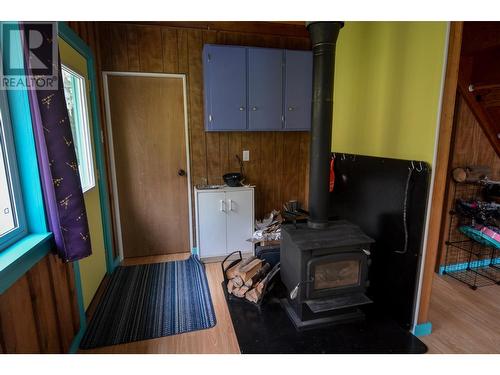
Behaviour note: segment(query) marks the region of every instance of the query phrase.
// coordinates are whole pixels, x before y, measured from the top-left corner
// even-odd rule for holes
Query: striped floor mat
[[[143,340],[172,335],[213,327],[216,323],[215,315],[204,267],[197,256],[193,255],[188,260],[134,266],[118,267],[113,274],[107,288],[85,333],[80,345],[80,349],[86,349]]]

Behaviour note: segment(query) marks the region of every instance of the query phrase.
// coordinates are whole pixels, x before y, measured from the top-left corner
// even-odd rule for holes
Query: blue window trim
[[[28,94],[26,90],[8,90],[7,95],[19,175],[27,227],[29,234],[0,253],[0,295],[6,290],[49,252],[53,245],[53,235],[47,229],[41,185],[32,126]],[[14,59],[19,63],[23,63],[23,52],[19,33],[15,39],[10,51],[12,55],[7,57],[4,52],[3,57],[5,63],[7,58]]]
[[[18,166],[15,147],[13,143],[12,124],[10,117],[10,111],[7,96],[5,91],[0,92],[0,104],[6,111],[2,113],[2,118],[3,136],[0,134],[4,140],[3,153],[9,167],[7,173],[7,179],[11,184],[13,189],[12,193],[14,202],[13,213],[17,222],[17,227],[2,235],[0,239],[0,251],[13,244],[28,234],[20,183],[19,180]]]

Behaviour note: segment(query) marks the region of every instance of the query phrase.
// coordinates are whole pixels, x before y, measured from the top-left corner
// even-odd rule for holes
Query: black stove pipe
[[[340,30],[343,26],[344,22],[311,22],[306,24],[312,42],[313,54],[313,92],[311,120],[310,164],[309,185],[309,214],[308,227],[316,229],[328,227],[329,179],[329,167],[332,139],[334,71],[336,42]]]

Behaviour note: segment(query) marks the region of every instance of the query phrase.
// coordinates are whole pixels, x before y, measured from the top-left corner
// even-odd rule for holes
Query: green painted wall
[[[333,134],[333,151],[340,152],[414,160],[423,160],[432,164],[433,158],[441,85],[447,40],[447,22],[346,22],[345,27],[340,31],[336,53]]]

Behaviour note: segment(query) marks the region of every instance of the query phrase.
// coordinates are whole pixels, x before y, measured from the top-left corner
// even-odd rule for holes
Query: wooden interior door
[[[125,75],[108,75],[108,91],[117,192],[122,244],[124,257],[146,256],[185,252],[189,251],[189,230],[187,168],[183,79],[176,77],[156,77]]]

